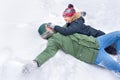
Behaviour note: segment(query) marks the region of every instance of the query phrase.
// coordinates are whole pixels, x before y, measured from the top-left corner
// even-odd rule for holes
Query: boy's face
[[[66,22],[67,23],[71,23],[72,20],[71,17],[64,17],[64,19]]]

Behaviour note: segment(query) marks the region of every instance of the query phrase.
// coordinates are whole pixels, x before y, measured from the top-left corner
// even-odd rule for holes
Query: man
[[[39,32],[42,38],[47,39],[48,39],[48,44],[45,50],[41,53],[32,61],[24,66],[23,71],[23,73],[28,73],[38,68],[39,67],[56,54],[56,52],[60,49],[64,51],[64,52],[73,56],[78,59],[87,63],[92,64],[98,65],[108,69],[116,72],[120,72],[120,64],[110,57],[110,56],[104,49],[113,43],[115,43],[116,49],[119,54],[120,52],[120,31],[113,32],[99,37],[97,38],[91,37],[93,36],[88,36],[81,34],[77,34],[77,33],[72,35],[66,36],[62,35],[58,33],[54,33],[53,29],[50,28],[46,26],[46,22],[45,24],[42,24],[39,29]]]

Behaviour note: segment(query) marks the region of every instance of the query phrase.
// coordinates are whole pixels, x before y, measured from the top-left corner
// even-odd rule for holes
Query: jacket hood
[[[81,16],[80,12],[77,12],[74,16],[70,17],[72,18],[72,21],[74,21],[78,19],[79,18],[81,19],[79,20],[83,23],[85,23],[85,21],[83,17]]]

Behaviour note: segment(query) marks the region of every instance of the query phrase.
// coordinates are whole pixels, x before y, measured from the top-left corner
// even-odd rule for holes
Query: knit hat
[[[45,31],[46,33],[46,30],[45,25],[48,23],[44,23],[41,25],[40,26],[38,30],[39,34],[42,35]]]
[[[76,12],[73,5],[71,3],[70,5],[69,3],[68,8],[67,7],[63,13],[64,18],[65,17],[69,17],[73,16]]]
[[[46,24],[48,23],[44,23],[41,25],[40,26],[38,30],[39,33],[43,39],[47,39],[51,37],[54,33],[54,31],[46,31]]]

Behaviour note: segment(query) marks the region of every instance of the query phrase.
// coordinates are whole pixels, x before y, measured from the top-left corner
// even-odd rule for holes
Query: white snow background
[[[21,72],[23,65],[28,62],[32,60],[41,52],[45,49],[47,42],[48,41],[41,39],[37,31],[39,27],[40,24],[44,22],[51,22],[55,24],[61,25],[65,24],[65,21],[63,20],[62,13],[65,9],[69,3],[72,3],[77,11],[85,11],[87,12],[87,16],[85,17],[86,23],[94,27],[94,28],[102,30],[107,33],[112,31],[119,30],[120,26],[120,0],[0,0],[0,80],[117,80],[117,79],[114,74],[110,71],[99,67],[82,62],[69,55],[66,55],[64,52],[60,51],[52,58],[49,60],[44,64],[37,70],[30,74],[26,75],[22,75]]]

